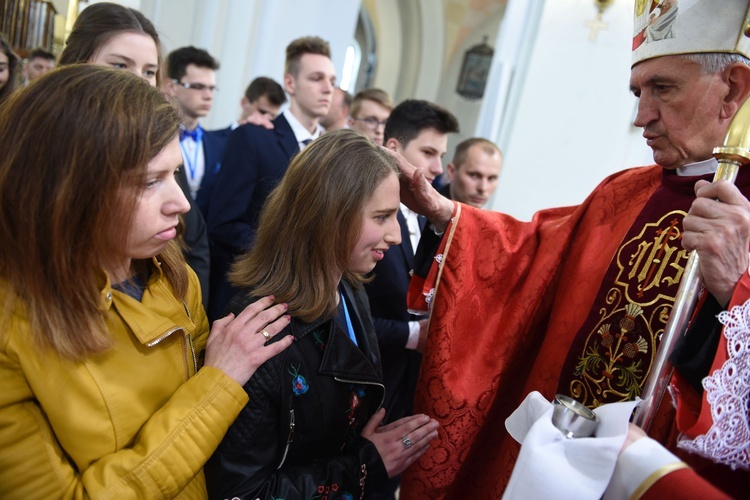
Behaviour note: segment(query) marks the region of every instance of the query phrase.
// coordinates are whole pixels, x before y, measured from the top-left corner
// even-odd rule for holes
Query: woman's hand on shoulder
[[[437,437],[438,422],[426,415],[421,414],[405,417],[382,427],[380,426],[385,416],[385,409],[381,409],[375,413],[364,427],[361,435],[375,445],[388,473],[389,478],[399,475],[410,465],[426,452],[431,441]]]
[[[274,297],[270,296],[261,299],[249,305],[236,317],[232,314],[214,322],[207,344],[204,365],[218,368],[243,386],[261,365],[290,346],[293,341],[293,335],[288,335],[277,342],[266,345],[268,340],[283,330],[291,322],[291,317],[286,314],[287,304],[274,304]]]

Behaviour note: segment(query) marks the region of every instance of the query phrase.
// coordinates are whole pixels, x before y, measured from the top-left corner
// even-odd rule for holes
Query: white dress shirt
[[[318,138],[325,130],[317,123],[314,133],[310,133],[291,112],[288,108],[282,113],[290,125],[301,150],[311,141]]]

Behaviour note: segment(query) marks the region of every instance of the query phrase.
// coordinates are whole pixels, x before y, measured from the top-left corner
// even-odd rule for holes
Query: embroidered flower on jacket
[[[346,411],[347,418],[351,431],[357,425],[357,410],[361,404],[361,400],[366,396],[366,392],[363,386],[351,384],[350,389],[349,406]]]
[[[304,377],[298,373],[300,366],[296,367],[292,366],[289,370],[289,372],[292,376],[292,385],[293,391],[296,396],[304,395],[309,390],[309,385]]]
[[[314,331],[313,334],[312,333],[315,343],[315,345],[319,347],[321,351],[324,351],[326,346],[325,342],[322,339],[319,331]]]
[[[353,496],[349,493],[345,491],[338,494],[339,486],[336,482],[331,485],[319,485],[317,490],[318,494],[311,497],[311,500],[353,500]]]

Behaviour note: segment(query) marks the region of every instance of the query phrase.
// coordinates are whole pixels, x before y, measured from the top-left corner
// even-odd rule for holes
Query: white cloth
[[[301,152],[309,142],[318,138],[325,131],[318,123],[313,134],[303,126],[297,118],[288,108],[283,113],[292,130],[299,146]]]
[[[608,488],[604,495],[603,500],[616,500],[629,499],[652,474],[662,468],[674,464],[680,464],[682,461],[653,439],[645,437],[637,440],[626,448],[620,455]]]
[[[553,405],[537,392],[531,392],[522,404],[505,422],[506,428],[513,438],[523,444],[509,483],[503,495],[504,499],[521,499],[528,500],[541,499],[570,500],[601,499],[611,478],[621,449],[627,435],[630,416],[637,401],[604,405],[594,410],[600,420],[595,433],[595,437],[568,439],[552,424]]]
[[[408,321],[409,330],[409,334],[405,348],[408,349],[415,350],[418,348],[420,332],[421,329],[418,321]]]

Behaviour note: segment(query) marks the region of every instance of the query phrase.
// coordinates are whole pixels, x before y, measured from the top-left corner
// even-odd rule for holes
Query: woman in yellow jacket
[[[0,498],[201,498],[206,496],[202,467],[248,399],[242,387],[260,364],[290,345],[291,336],[268,346],[264,343],[290,323],[285,304],[274,305],[272,297],[215,323],[210,338],[196,277],[185,264],[176,241],[178,218],[189,206],[173,176],[182,162],[178,140],[179,116],[158,90],[127,72],[87,65],[64,67],[41,78],[2,104],[0,117],[0,311]]]

